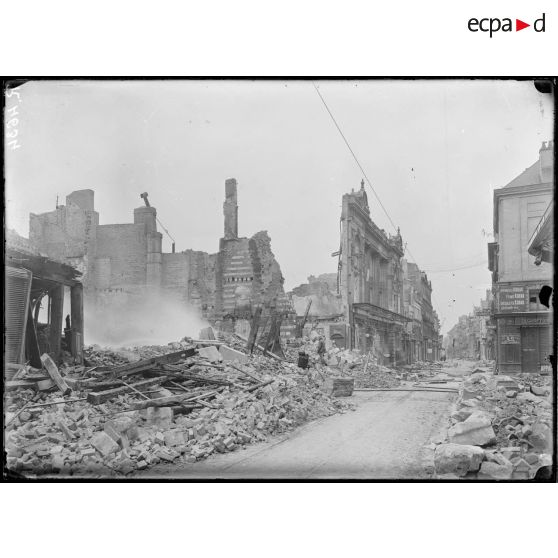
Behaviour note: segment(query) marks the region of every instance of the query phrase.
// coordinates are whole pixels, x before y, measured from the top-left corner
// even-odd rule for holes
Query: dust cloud
[[[95,344],[105,347],[127,347],[147,345],[165,345],[171,342],[176,342],[186,336],[197,338],[201,329],[210,325],[199,314],[198,310],[180,301],[165,295],[150,295],[146,297],[135,297],[124,300],[112,301],[108,304],[95,304],[89,300],[85,300],[84,308],[85,318],[85,345]]]

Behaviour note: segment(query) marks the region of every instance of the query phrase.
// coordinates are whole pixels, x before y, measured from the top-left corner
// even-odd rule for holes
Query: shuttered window
[[[24,363],[25,336],[29,304],[29,300],[32,278],[32,273],[28,270],[7,266],[5,269],[6,276],[5,293],[5,360],[9,363]]]

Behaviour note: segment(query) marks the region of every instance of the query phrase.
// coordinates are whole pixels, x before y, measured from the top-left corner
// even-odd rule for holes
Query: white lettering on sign
[[[5,92],[6,99],[5,120],[5,124],[6,146],[14,150],[19,149],[21,146],[18,139],[19,131],[18,125],[19,125],[19,105],[21,102],[21,96],[19,92],[14,89],[7,88]]]

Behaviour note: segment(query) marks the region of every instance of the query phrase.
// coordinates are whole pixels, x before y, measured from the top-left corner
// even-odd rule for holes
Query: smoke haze
[[[96,306],[90,301],[85,301],[85,343],[116,347],[151,345],[164,345],[168,343],[178,341],[185,336],[197,338],[201,329],[209,325],[204,319],[199,316],[198,311],[182,302],[167,296],[161,294],[138,298],[133,300],[128,299],[108,305]]]

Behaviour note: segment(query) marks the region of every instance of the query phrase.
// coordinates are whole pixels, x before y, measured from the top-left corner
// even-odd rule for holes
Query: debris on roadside
[[[326,393],[313,375],[302,374],[295,364],[258,354],[248,355],[240,342],[185,339],[179,343],[119,350],[104,350],[97,346],[85,348],[85,365],[57,367],[48,355],[43,355],[44,370],[28,369],[20,371],[21,383],[5,394],[6,425],[5,444],[8,468],[25,474],[46,475],[124,475],[162,463],[199,461],[214,453],[228,452],[290,430],[306,421],[351,409],[354,405],[336,397],[339,389]]]
[[[551,378],[542,374],[494,375],[490,369],[482,369],[477,367],[464,379],[448,433],[449,443],[439,445],[435,450],[437,479],[448,473],[453,473],[459,477],[500,480],[505,479],[534,479],[539,469],[552,465],[552,425]],[[483,453],[482,463],[474,462],[474,466],[465,467],[463,463],[467,461],[468,450],[455,450],[455,445],[461,445],[465,448],[476,447],[476,454]]]

